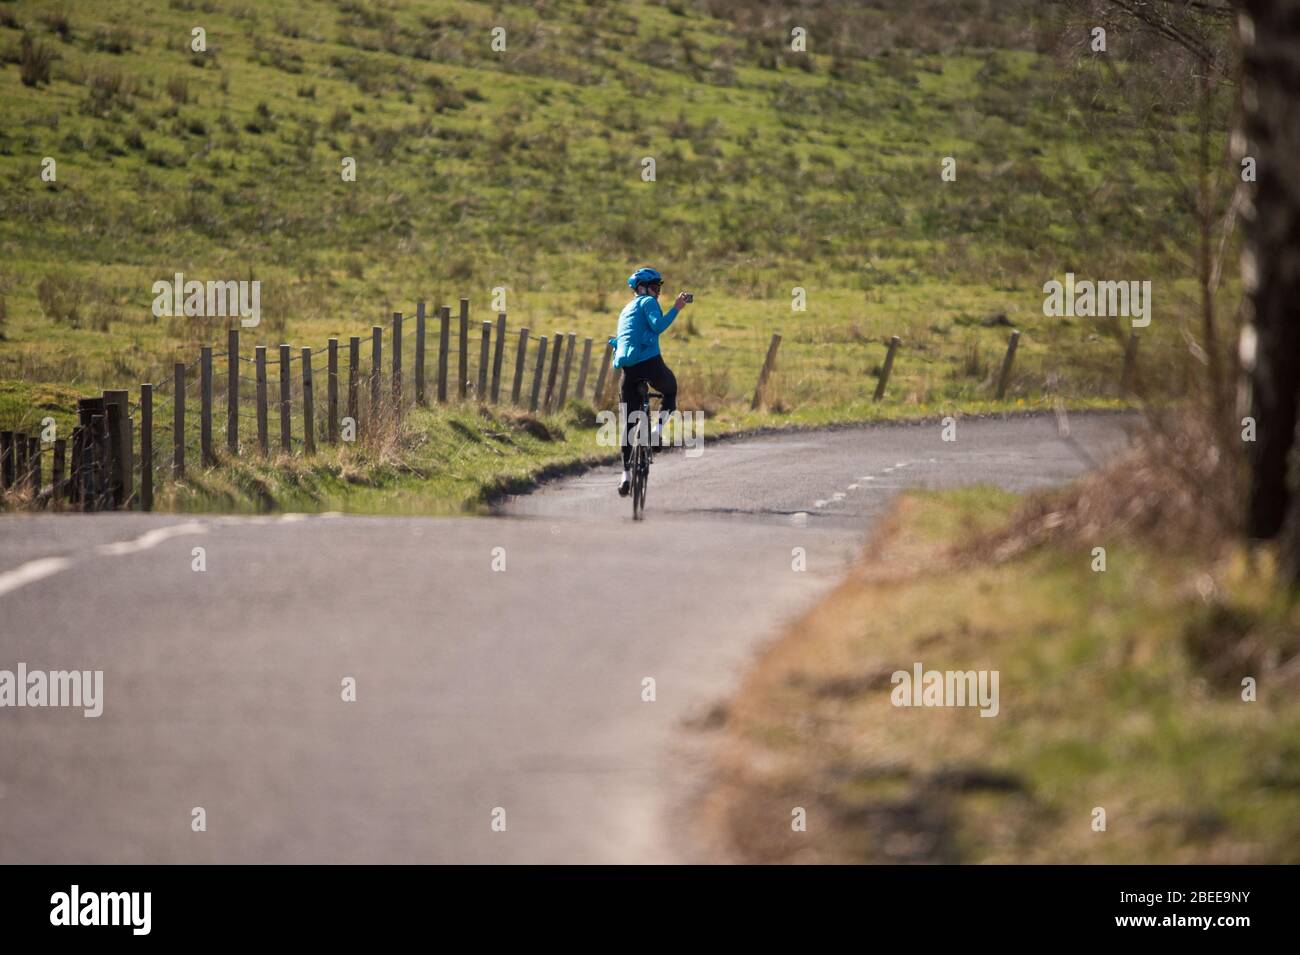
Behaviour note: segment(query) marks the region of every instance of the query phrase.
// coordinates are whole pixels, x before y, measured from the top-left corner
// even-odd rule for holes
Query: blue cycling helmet
[[[634,291],[638,284],[649,284],[657,282],[662,283],[663,279],[662,275],[655,269],[647,267],[643,267],[634,272],[627,280],[627,283]]]

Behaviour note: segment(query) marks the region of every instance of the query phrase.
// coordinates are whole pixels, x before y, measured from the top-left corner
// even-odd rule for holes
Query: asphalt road
[[[1072,417],[1073,446],[1061,440],[1051,417],[959,422],[956,442],[943,442],[938,424],[878,426],[709,443],[699,457],[668,453],[653,465],[646,522],[634,523],[607,467],[505,502],[496,517],[446,518],[319,516],[42,515],[0,517],[0,670],[103,670],[103,716],[86,719],[78,708],[0,708],[0,863],[415,862],[668,862],[703,858],[685,821],[701,770],[681,740],[734,685],[756,648],[829,586],[863,545],[866,532],[901,487],[988,482],[1019,491],[1066,481],[1123,445],[1132,419],[1105,415]],[[791,570],[793,547],[806,548],[807,572]],[[191,831],[194,806],[206,810],[206,832]],[[356,680],[356,702],[342,700],[343,680]],[[195,547],[204,548],[206,570],[193,570]],[[655,701],[643,701],[645,678],[655,680]],[[503,808],[505,831],[491,824]]]

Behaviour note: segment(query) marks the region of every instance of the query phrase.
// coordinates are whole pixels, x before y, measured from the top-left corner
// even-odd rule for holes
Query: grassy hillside
[[[511,327],[606,338],[623,297],[622,277],[646,261],[698,292],[697,305],[673,331],[667,350],[690,401],[716,415],[743,407],[772,331],[785,336],[773,403],[777,416],[862,417],[889,335],[904,338],[890,407],[986,400],[1009,325],[1025,330],[1011,402],[1037,404],[1053,391],[1095,402],[1114,399],[1119,371],[1118,324],[1042,317],[1042,282],[1072,269],[1082,277],[1155,280],[1158,299],[1145,350],[1149,372],[1169,372],[1179,318],[1192,293],[1180,248],[1192,228],[1189,200],[1177,181],[1194,137],[1179,102],[1156,113],[1159,149],[1130,113],[1110,102],[1101,66],[1062,52],[1062,26],[1032,3],[813,4],[798,11],[758,0],[484,3],[431,0],[50,0],[0,0],[0,335],[0,420],[29,427],[37,405],[63,407],[74,391],[158,381],[173,360],[192,361],[198,344],[222,344],[226,319],[154,318],[152,283],[172,277],[261,280],[263,325],[245,333],[244,348],[283,341],[320,348],[329,335],[361,334],[396,310],[471,298],[475,321],[489,317],[491,289],[504,288]],[[789,49],[792,28],[807,29],[807,53]],[[957,159],[957,181],[940,180],[941,160]],[[807,290],[807,311],[791,311],[794,288]],[[190,50],[193,29],[205,30],[206,52]],[[341,178],[344,157],[356,159],[356,182]],[[41,180],[44,158],[57,162],[57,181]],[[656,181],[642,181],[643,158],[655,159]],[[495,27],[504,28],[505,51],[492,50]]]

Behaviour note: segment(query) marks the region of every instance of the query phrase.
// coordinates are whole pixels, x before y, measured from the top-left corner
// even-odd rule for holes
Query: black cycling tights
[[[622,454],[624,471],[630,467],[633,413],[639,410],[641,401],[637,385],[643,381],[648,382],[652,389],[662,394],[661,411],[667,413],[676,410],[677,384],[675,376],[658,354],[650,359],[622,368],[621,400],[625,407],[628,418],[628,430],[623,443]]]

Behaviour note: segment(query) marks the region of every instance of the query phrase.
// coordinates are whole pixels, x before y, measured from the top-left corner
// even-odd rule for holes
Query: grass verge
[[[1268,557],[1251,560],[1231,547],[1177,550],[1105,530],[1035,543],[1004,560],[991,560],[992,541],[1003,540],[1018,499],[987,488],[905,495],[864,559],[836,590],[767,650],[728,709],[704,820],[728,857],[757,862],[988,863],[1293,863],[1300,859],[1300,610],[1275,596]],[[977,708],[897,707],[891,704],[892,674],[920,662],[929,670],[998,670],[999,713],[982,719]],[[1105,572],[1094,571],[1093,544],[1107,547]],[[807,812],[807,831],[791,829],[796,806]],[[1242,680],[1256,680],[1258,701],[1245,702]],[[1105,812],[1105,831],[1094,830],[1099,808]]]

